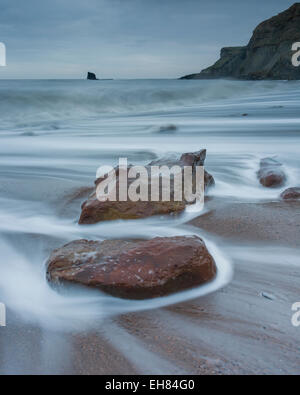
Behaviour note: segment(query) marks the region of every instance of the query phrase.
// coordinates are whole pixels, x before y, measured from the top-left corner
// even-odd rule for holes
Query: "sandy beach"
[[[80,333],[63,333],[16,324],[10,315],[9,326],[2,332],[0,370],[0,374],[117,374],[213,374],[300,374],[299,329],[291,325],[291,305],[299,300],[299,277],[300,273],[299,246],[300,228],[299,223],[300,203],[287,203],[279,202],[259,204],[221,202],[211,198],[206,205],[208,213],[194,220],[188,226],[196,226],[215,236],[219,246],[233,259],[235,270],[234,278],[229,286],[213,294],[188,302],[148,312],[130,314],[107,320],[96,330]]]
[[[164,389],[183,389],[178,383],[184,375],[196,375],[182,381],[197,384],[193,390],[200,392],[202,375],[300,375],[300,3],[291,4],[288,0],[262,2],[178,0],[153,1],[137,0],[35,1],[0,1],[0,375],[88,375],[123,376],[117,388],[113,377],[99,378],[109,383],[105,390],[154,390],[139,380],[139,375],[177,376]]]

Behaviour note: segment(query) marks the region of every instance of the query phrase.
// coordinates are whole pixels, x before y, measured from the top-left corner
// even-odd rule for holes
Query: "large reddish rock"
[[[81,240],[72,242],[53,252],[48,262],[48,280],[56,282],[70,282],[97,288],[114,296],[131,299],[142,299],[163,296],[198,286],[213,280],[216,274],[216,265],[213,258],[208,251],[203,241],[198,236],[180,236],[182,237],[157,238],[146,241],[129,241],[121,240],[93,241]]]
[[[284,191],[281,195],[282,200],[289,201],[300,201],[300,187],[296,187],[294,188],[290,188]]]
[[[117,198],[117,201],[98,201],[96,191],[91,195],[87,201],[83,203],[81,215],[79,221],[80,224],[94,224],[103,221],[122,219],[138,219],[156,215],[175,214],[182,212],[185,208],[187,204],[186,200],[178,201],[174,200],[174,185],[171,181],[171,197],[170,201],[163,201],[162,199],[158,201],[152,201],[150,196],[151,186],[151,166],[166,166],[170,169],[174,166],[178,166],[183,169],[186,166],[191,166],[193,170],[193,175],[195,176],[197,166],[203,166],[206,158],[206,150],[201,150],[194,153],[189,153],[183,154],[179,160],[175,160],[166,158],[151,162],[146,168],[149,176],[149,182],[148,186],[149,194],[149,201],[142,201],[132,202],[131,200],[121,201]],[[214,185],[214,180],[212,176],[205,171],[205,187],[206,189]],[[119,168],[116,169],[117,191],[119,187]],[[100,178],[95,181],[96,187],[104,179]],[[128,179],[128,188],[134,180]],[[128,171],[132,167],[128,165]]]
[[[271,188],[278,187],[282,186],[285,182],[286,180],[286,176],[283,170],[282,169],[282,164],[273,158],[265,158],[261,160],[260,164],[260,168],[258,172],[258,177],[261,184],[266,187]]]

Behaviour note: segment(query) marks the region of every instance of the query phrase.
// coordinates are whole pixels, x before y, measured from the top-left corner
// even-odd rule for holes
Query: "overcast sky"
[[[7,49],[7,68],[0,67],[0,78],[84,78],[87,71],[95,71],[100,78],[172,78],[199,71],[217,61],[221,47],[246,44],[257,24],[291,6],[294,2],[282,0],[149,0],[0,0],[0,42],[5,42]]]

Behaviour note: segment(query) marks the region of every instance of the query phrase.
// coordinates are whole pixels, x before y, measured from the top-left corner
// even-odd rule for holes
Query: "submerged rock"
[[[140,201],[134,202],[130,200],[124,201],[98,201],[96,190],[84,204],[83,202],[81,215],[79,221],[80,224],[93,224],[102,221],[121,219],[137,219],[157,215],[163,215],[173,213],[181,213],[185,208],[187,203],[184,199],[181,201],[175,201],[174,196],[174,183],[171,181],[171,197],[170,201],[153,201],[150,196],[151,186],[151,166],[166,166],[171,168],[176,165],[181,167],[182,169],[186,166],[192,166],[194,174],[197,166],[203,166],[206,158],[206,150],[201,150],[194,153],[189,153],[183,154],[179,160],[168,159],[162,159],[152,162],[146,167],[149,177],[148,181],[149,201]],[[209,173],[205,172],[205,187],[208,188],[214,185],[214,179]],[[116,167],[117,183],[117,191],[119,186],[119,169]],[[95,181],[96,187],[104,179],[99,179]],[[134,180],[129,179],[128,182],[128,188]],[[161,193],[161,184],[160,191]]]
[[[281,195],[282,200],[289,201],[300,201],[300,187],[293,187],[295,188],[290,188],[284,191]]]
[[[282,186],[285,182],[286,180],[286,176],[283,170],[282,169],[282,164],[276,160],[272,158],[265,158],[261,160],[260,164],[260,168],[257,174],[260,182],[263,186],[271,188],[272,187],[278,187]]]
[[[48,280],[56,282],[70,282],[97,288],[114,296],[131,299],[142,299],[163,296],[195,287],[213,280],[217,271],[215,261],[208,251],[204,242],[198,236],[180,236],[182,237],[157,238],[146,241],[131,241],[119,240],[95,241],[79,240],[68,244],[61,248],[54,251],[48,261]]]
[[[273,295],[266,292],[263,292],[262,291],[261,296],[268,300],[273,301],[277,298]]]
[[[167,133],[171,134],[176,132],[178,128],[177,127],[177,126],[173,124],[169,124],[167,125],[163,125],[158,128],[155,132],[156,133],[162,133],[169,134]]]
[[[239,47],[226,47],[221,50],[221,58],[212,66],[204,70],[200,73],[186,76],[181,79],[203,79],[232,78],[252,80],[272,79],[279,80],[296,80],[300,79],[300,67],[295,67],[292,63],[292,57],[295,52],[292,51],[292,45],[297,42],[300,42],[300,3],[295,3],[292,7],[276,16],[263,22],[256,28],[250,41],[247,46]]]
[[[98,80],[95,73],[89,72],[88,72],[87,76],[87,80]]]

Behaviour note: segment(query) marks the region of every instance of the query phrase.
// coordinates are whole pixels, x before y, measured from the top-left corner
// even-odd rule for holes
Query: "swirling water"
[[[233,278],[230,251],[220,252],[213,235],[205,235],[206,242],[217,263],[219,271],[217,279],[209,285],[168,297],[142,302],[132,302],[116,299],[91,290],[74,289],[59,292],[50,287],[45,278],[45,262],[52,249],[72,240],[80,238],[100,239],[129,237],[137,235],[147,238],[166,235],[201,234],[200,230],[184,226],[192,215],[186,212],[178,218],[152,218],[139,221],[120,221],[87,227],[77,225],[80,208],[80,200],[73,202],[70,196],[79,188],[92,186],[97,168],[104,164],[115,165],[119,157],[127,157],[130,163],[144,164],[162,155],[195,151],[206,147],[208,151],[206,166],[216,179],[216,188],[210,192],[213,196],[244,202],[271,201],[277,199],[280,191],[263,189],[258,183],[256,177],[259,160],[266,156],[275,156],[284,164],[290,186],[295,186],[300,175],[300,119],[299,115],[300,95],[300,83],[282,81],[272,82],[143,80],[138,81],[0,81],[0,298],[26,321],[48,327],[63,329],[82,329],[104,319],[107,315],[152,309],[205,295],[226,285]]]

